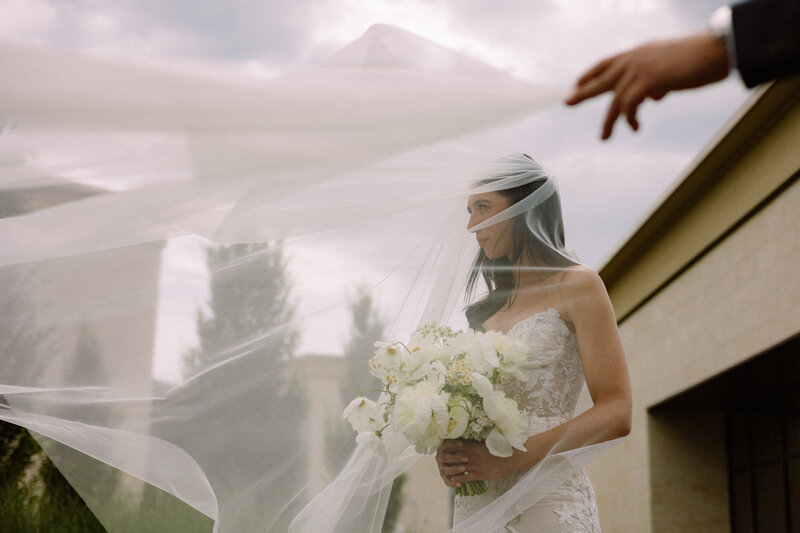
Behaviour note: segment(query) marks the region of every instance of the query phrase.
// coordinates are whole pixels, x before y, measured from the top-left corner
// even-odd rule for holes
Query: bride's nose
[[[467,226],[467,231],[471,231],[472,228],[482,222],[484,217],[481,217],[478,211],[472,211],[469,215]]]

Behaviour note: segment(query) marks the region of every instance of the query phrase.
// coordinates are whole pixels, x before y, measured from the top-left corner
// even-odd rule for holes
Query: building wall
[[[309,494],[317,494],[332,482],[337,472],[330,471],[326,466],[329,458],[326,453],[333,441],[329,433],[337,422],[343,430],[343,435],[336,433],[335,438],[342,437],[350,442],[356,436],[342,416],[346,401],[341,395],[340,384],[343,377],[345,358],[340,356],[318,355],[305,355],[292,359],[290,373],[303,386],[308,404],[306,418],[303,422],[305,438],[303,442],[309,462]],[[422,533],[446,531],[450,527],[451,511],[451,490],[440,480],[435,460],[431,457],[424,457],[407,471],[407,478],[403,488],[402,506],[398,520],[397,533]]]
[[[746,114],[696,166],[696,173],[714,173],[713,169],[703,169],[704,161],[716,160],[716,178],[690,200],[657,211],[616,255],[626,261],[611,261],[606,282],[617,312],[630,369],[634,400],[633,431],[627,440],[588,469],[596,487],[603,530],[618,532],[730,532],[726,446],[723,414],[712,409],[665,412],[651,409],[656,405],[757,355],[800,333],[800,182],[797,177],[800,172],[800,108],[796,97],[776,103],[777,112],[760,117],[757,128]],[[686,178],[698,192],[704,185],[691,171]],[[762,94],[765,106],[776,95]],[[683,185],[679,185],[672,199],[679,197]],[[738,149],[729,146],[736,137]]]
[[[452,512],[452,490],[444,484],[438,473],[438,468],[434,456],[424,456],[407,473],[407,480],[403,488],[403,505],[398,520],[399,526],[396,533],[422,533],[447,531],[450,527]]]

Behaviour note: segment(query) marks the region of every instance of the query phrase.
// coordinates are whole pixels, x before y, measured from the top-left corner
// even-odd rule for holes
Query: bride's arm
[[[445,484],[455,487],[466,481],[495,479],[516,470],[530,468],[551,452],[559,452],[624,436],[630,432],[631,414],[631,393],[624,351],[611,304],[600,276],[587,268],[569,272],[563,291],[567,302],[564,313],[574,326],[587,386],[594,405],[577,417],[553,429],[531,436],[525,443],[526,453],[515,449],[512,457],[502,458],[491,455],[484,443],[473,441],[447,441],[437,455]]]

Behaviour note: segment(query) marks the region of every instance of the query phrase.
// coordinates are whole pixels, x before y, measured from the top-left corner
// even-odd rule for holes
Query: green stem
[[[488,491],[488,487],[484,481],[469,481],[454,489],[456,495],[461,496],[472,496],[484,494]]]

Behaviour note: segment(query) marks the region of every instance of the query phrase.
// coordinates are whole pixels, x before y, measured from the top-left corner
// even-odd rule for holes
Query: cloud
[[[600,58],[652,38],[670,37],[702,28],[719,0],[514,0],[446,2],[442,0],[307,0],[281,2],[257,0],[210,2],[144,0],[137,2],[96,2],[88,0],[5,0],[0,6],[0,39],[85,51],[168,59],[240,62],[255,70],[306,67],[318,63],[364,33],[374,23],[394,24],[536,82],[567,87],[576,76]],[[589,264],[598,268],[616,246],[747,97],[737,78],[713,88],[669,96],[659,104],[646,103],[641,110],[642,131],[634,136],[620,123],[611,143],[600,143],[598,136],[607,101],[602,99],[569,109],[560,105],[515,122],[495,132],[505,142],[536,157],[559,177],[565,210],[568,243]],[[174,307],[158,312],[170,320],[160,327],[160,353],[173,353],[159,373],[177,375],[176,357],[193,338],[194,312],[205,300],[202,254],[195,245],[170,245],[165,256],[164,284],[173,287],[164,300],[175,299]],[[325,297],[302,308],[310,312],[332,299],[328,293],[334,284],[342,291],[361,280],[350,277],[353,258],[334,253],[330,254],[343,275],[332,282],[314,278],[313,260],[297,268],[309,290]],[[393,302],[399,287],[386,286],[385,302]],[[367,257],[370,248],[366,239],[363,248],[350,249]],[[301,264],[306,256],[299,250],[292,262]],[[377,270],[367,282],[377,284],[381,279]],[[338,243],[319,240],[332,248]]]

